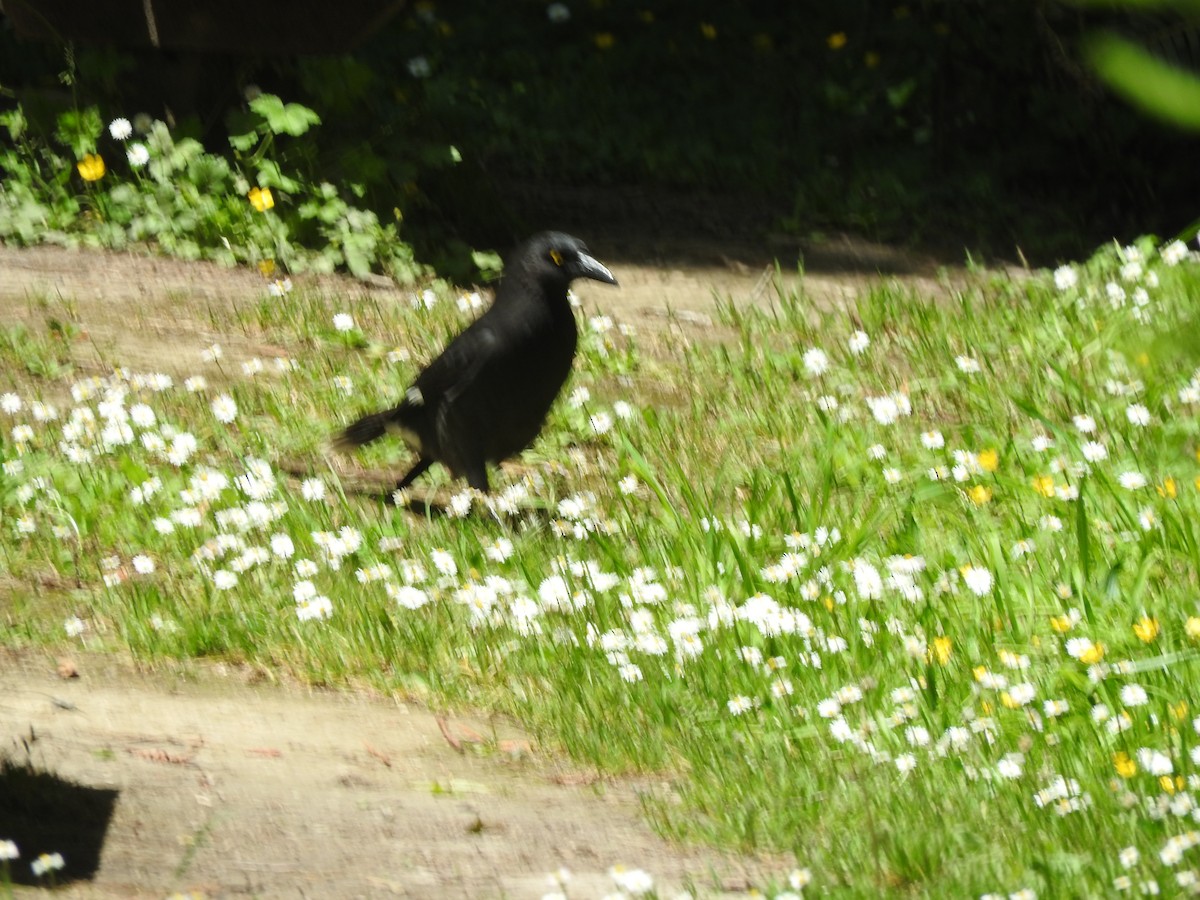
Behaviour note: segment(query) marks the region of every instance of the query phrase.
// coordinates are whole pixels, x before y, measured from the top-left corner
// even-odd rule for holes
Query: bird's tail
[[[332,445],[335,450],[345,452],[364,445],[381,437],[386,433],[388,424],[396,415],[393,409],[365,416],[350,425],[333,439]]]

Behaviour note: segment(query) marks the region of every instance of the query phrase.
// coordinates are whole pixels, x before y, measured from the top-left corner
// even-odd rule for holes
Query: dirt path
[[[540,897],[549,890],[547,875],[564,866],[572,872],[571,897],[600,897],[614,889],[607,872],[616,863],[648,870],[667,895],[693,885],[704,896],[737,896],[763,877],[767,865],[673,846],[655,836],[641,820],[632,786],[614,781],[598,782],[544,758],[512,727],[456,718],[446,721],[416,707],[350,694],[319,694],[275,686],[248,686],[235,674],[140,676],[98,659],[80,662],[81,678],[61,679],[49,659],[0,657],[0,735],[7,735],[5,753],[71,782],[117,793],[95,879],[71,886],[62,896],[77,898],[162,898],[175,891],[200,891],[205,898]],[[36,815],[58,817],[61,840],[68,841],[80,812],[47,811],[43,795]],[[87,856],[81,846],[63,847],[66,858]],[[0,839],[21,836],[6,830],[0,813]]]
[[[21,249],[0,246],[0,326],[16,321],[35,322],[42,328],[48,313],[76,316],[85,336],[73,349],[78,364],[106,369],[119,364],[138,371],[194,372],[203,349],[218,342],[232,361],[279,354],[279,349],[257,344],[238,331],[218,330],[212,313],[260,302],[266,293],[264,279],[252,269],[227,269],[208,262],[191,263],[138,253],[112,253],[44,247]],[[713,323],[718,298],[743,306],[769,304],[774,296],[769,282],[776,274],[772,259],[762,250],[685,245],[653,258],[604,255],[621,282],[619,291],[585,281],[575,284],[586,309],[599,308],[629,324],[654,330],[673,323],[704,329]],[[842,304],[881,273],[903,278],[909,285],[930,295],[946,291],[935,260],[846,240],[803,252],[806,265],[804,289],[814,304]],[[406,303],[410,293],[387,284],[370,285],[341,276],[298,276],[297,287],[339,296],[370,295]],[[783,268],[782,280],[794,286],[800,279],[794,264]]]
[[[673,846],[655,837],[639,816],[634,784],[594,782],[548,758],[511,727],[497,737],[488,723],[457,720],[445,726],[423,709],[350,694],[316,694],[207,673],[146,676],[97,658],[80,663],[80,678],[63,680],[46,657],[0,655],[0,754],[102,792],[95,801],[113,806],[92,880],[75,882],[61,895],[76,898],[163,898],[176,891],[197,891],[206,899],[247,897],[374,898],[539,898],[549,890],[547,875],[563,865],[574,873],[571,898],[601,897],[614,889],[606,871],[615,864],[644,868],[656,877],[662,898],[686,887],[701,896],[739,896],[764,882],[768,864]],[[49,318],[69,316],[83,331],[71,354],[84,371],[123,365],[136,371],[195,372],[203,349],[218,341],[231,361],[277,353],[223,323],[239,305],[261,302],[266,290],[258,273],[134,254],[0,247],[0,328],[31,321],[42,334]],[[607,254],[597,249],[621,279],[620,291],[581,284],[582,300],[644,330],[712,325],[718,296],[741,305],[770,302],[771,266],[754,248],[687,247],[672,260]],[[935,264],[877,248],[848,245],[809,255],[805,290],[815,303],[842,303],[879,272],[896,273],[925,293],[940,291]],[[296,280],[299,287],[345,296],[366,291],[407,303],[405,291],[333,277]],[[21,837],[5,831],[5,803],[17,808],[12,779],[0,778],[0,839]],[[62,834],[92,816],[61,812]],[[23,845],[22,872],[36,847]]]

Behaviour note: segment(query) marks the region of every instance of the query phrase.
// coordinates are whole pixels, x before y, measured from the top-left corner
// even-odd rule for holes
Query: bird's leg
[[[465,474],[468,485],[484,494],[489,493],[489,487],[486,466],[485,462],[479,462],[468,465],[465,470]]]
[[[410,486],[413,482],[430,468],[434,460],[424,457],[420,457],[416,463],[408,472],[397,484],[393,491],[395,493],[403,490]]]

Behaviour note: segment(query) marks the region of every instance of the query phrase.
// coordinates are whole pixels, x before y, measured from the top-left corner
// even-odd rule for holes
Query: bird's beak
[[[579,253],[577,259],[577,277],[582,277],[614,285],[618,284],[616,278],[612,275],[611,271],[596,259],[585,253]]]

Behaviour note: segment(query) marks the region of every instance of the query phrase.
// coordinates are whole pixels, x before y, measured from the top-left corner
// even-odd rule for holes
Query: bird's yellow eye
[[[561,252],[553,248],[550,252],[550,257],[556,266],[562,267],[563,262],[563,256]]]

